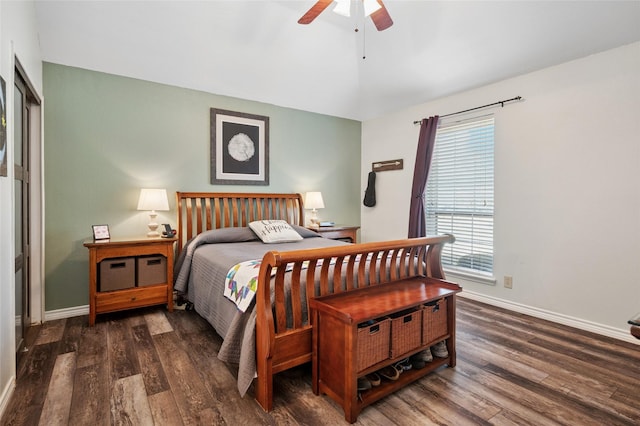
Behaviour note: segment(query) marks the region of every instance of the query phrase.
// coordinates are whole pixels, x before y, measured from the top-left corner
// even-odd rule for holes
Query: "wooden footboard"
[[[305,321],[304,312],[308,312],[308,299],[312,297],[355,289],[416,276],[445,279],[441,264],[441,252],[443,245],[454,241],[453,236],[447,236],[358,244],[327,248],[284,252],[270,251],[263,258],[258,281],[256,330],[257,364],[257,374],[256,399],[265,411],[271,411],[273,402],[273,375],[281,371],[311,361],[312,351],[312,325]],[[286,297],[285,276],[290,274],[291,297]],[[306,298],[302,297],[304,287]]]

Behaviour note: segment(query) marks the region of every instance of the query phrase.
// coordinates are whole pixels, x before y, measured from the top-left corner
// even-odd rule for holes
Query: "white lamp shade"
[[[167,194],[165,189],[141,189],[138,203],[137,210],[145,210],[149,211],[153,210],[162,211],[168,211],[169,209]]]
[[[307,209],[314,209],[325,208],[321,192],[306,192],[304,202],[304,207]]]

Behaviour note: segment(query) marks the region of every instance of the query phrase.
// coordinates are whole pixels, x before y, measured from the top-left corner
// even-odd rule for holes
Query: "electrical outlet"
[[[513,277],[511,276],[504,276],[504,287],[510,289],[514,288],[513,287]]]

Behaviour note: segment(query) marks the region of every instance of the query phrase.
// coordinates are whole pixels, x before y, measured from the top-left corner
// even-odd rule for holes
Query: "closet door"
[[[28,89],[20,73],[16,70],[15,79],[14,106],[14,182],[15,200],[14,207],[15,275],[16,349],[19,358],[21,353],[27,350],[25,343],[25,337],[31,324],[30,299],[30,229],[29,204],[30,196],[29,173],[29,128],[30,106]]]

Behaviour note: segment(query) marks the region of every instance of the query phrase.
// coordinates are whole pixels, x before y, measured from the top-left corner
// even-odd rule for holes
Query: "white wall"
[[[12,391],[15,379],[15,335],[14,324],[15,320],[14,293],[14,226],[13,222],[14,202],[13,188],[14,184],[13,162],[13,97],[15,56],[18,57],[38,95],[42,97],[42,68],[36,26],[34,3],[30,1],[0,1],[0,74],[6,82],[7,96],[7,122],[9,155],[8,160],[8,177],[0,177],[0,416]],[[36,249],[41,245],[36,242]]]
[[[362,162],[363,191],[372,161],[404,158],[404,170],[377,173],[377,207],[362,207],[362,240],[369,241],[407,237],[410,190],[419,128],[412,123],[424,117],[449,113],[521,95],[525,101],[492,110],[495,115],[495,286],[459,279],[467,294],[478,299],[630,341],[626,321],[640,309],[640,42],[421,105],[363,123]],[[504,289],[504,275],[513,275],[513,289]]]

